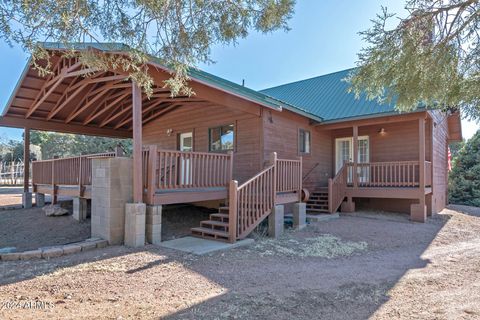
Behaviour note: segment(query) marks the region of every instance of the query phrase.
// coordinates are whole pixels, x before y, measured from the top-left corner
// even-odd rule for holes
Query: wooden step
[[[208,239],[220,240],[224,241],[228,241],[229,236],[228,232],[219,230],[214,230],[209,228],[201,227],[194,227],[196,228],[191,228],[192,235]]]
[[[328,197],[328,194],[322,194],[324,193],[320,194],[311,194],[311,197]]]
[[[310,211],[310,213],[329,213],[329,210],[327,209],[313,209],[307,208],[307,215]]]
[[[328,199],[308,199],[310,200],[306,203],[311,203],[309,202],[316,203],[328,203]]]
[[[222,221],[223,222],[228,222],[229,215],[224,213],[212,213],[214,214],[210,214],[210,220]]]
[[[229,225],[228,222],[219,221],[215,220],[205,220],[200,222],[201,227],[205,227],[204,226],[213,228],[216,227],[223,227],[226,232],[227,230]],[[216,230],[218,230],[217,228]]]
[[[228,213],[229,211],[229,207],[227,206],[222,206],[220,207],[219,208],[219,213]]]

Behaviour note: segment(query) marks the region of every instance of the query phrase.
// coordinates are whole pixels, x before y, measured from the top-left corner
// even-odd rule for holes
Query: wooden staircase
[[[228,198],[229,207],[219,207],[219,212],[210,215],[209,220],[201,221],[201,226],[191,229],[192,235],[208,239],[226,241],[233,243],[246,237],[269,215],[276,204],[281,202],[278,196],[279,195],[292,193],[298,195],[302,188],[302,181],[301,177],[302,167],[301,159],[297,160],[278,159],[275,152],[271,154],[267,167],[239,186],[236,180],[231,180],[229,185]],[[297,195],[285,203],[298,201]]]
[[[312,192],[310,197],[308,201],[307,200],[306,209],[308,214],[312,214],[329,213],[328,196],[328,188],[319,188]]]
[[[218,213],[214,213],[209,215],[209,220],[204,220],[200,222],[200,227],[196,227],[191,229],[192,235],[198,237],[215,240],[225,241],[229,241],[229,207],[220,207]]]

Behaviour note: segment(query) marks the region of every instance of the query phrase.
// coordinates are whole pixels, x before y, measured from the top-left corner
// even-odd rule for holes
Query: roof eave
[[[30,68],[32,58],[30,56],[22,72],[20,77],[18,79],[14,89],[11,93],[9,98],[7,102],[2,111],[2,117],[5,116],[8,110],[10,105],[12,104],[14,99],[18,92]]]
[[[400,113],[396,111],[392,111],[380,113],[363,115],[345,118],[338,119],[326,120],[320,123],[314,125],[318,126],[330,124],[332,124],[344,122],[355,121],[368,119],[377,118],[388,116],[398,116],[408,114],[421,113],[426,111],[424,110],[416,110],[416,111]]]

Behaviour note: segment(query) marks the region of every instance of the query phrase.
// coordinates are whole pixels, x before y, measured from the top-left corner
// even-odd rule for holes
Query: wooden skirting
[[[346,190],[346,197],[371,198],[381,198],[404,199],[415,199],[419,197],[419,189],[414,187],[409,188],[409,187],[400,188],[392,187],[386,187],[376,188],[372,187],[360,188],[362,187],[357,188],[347,187]],[[428,194],[432,192],[430,187],[425,188],[425,194]]]
[[[288,193],[280,193],[276,195],[276,199],[275,203],[278,205],[284,204],[291,203],[299,202],[299,197],[297,192],[290,192]]]
[[[187,190],[176,190],[160,192],[156,192],[154,195],[154,205],[167,204],[184,203],[188,203],[202,201],[217,200],[226,199],[228,196],[227,188],[215,188],[212,190],[207,189],[191,191]]]
[[[85,185],[82,193],[79,186],[73,185],[58,185],[54,186],[50,185],[42,185],[35,185],[34,192],[38,193],[47,194],[54,196],[63,196],[80,197],[84,198],[91,199],[91,187]]]

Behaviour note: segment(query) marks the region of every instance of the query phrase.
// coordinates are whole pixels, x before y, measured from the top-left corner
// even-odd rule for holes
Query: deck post
[[[233,151],[228,151],[228,154],[230,158],[229,171],[229,179],[228,179],[229,181],[233,179],[233,170],[234,164],[233,159],[234,161],[233,156]]]
[[[302,196],[303,172],[303,162],[302,157],[299,157],[299,177],[298,176],[299,182],[299,191],[298,189],[299,202],[302,202]]]
[[[24,132],[24,172],[23,191],[22,204],[23,208],[32,208],[32,194],[29,189],[29,184],[30,172],[29,168],[30,164],[30,128],[25,127]]]
[[[426,222],[426,214],[425,187],[425,118],[421,116],[418,120],[419,128],[419,177],[418,200],[419,204],[411,204],[411,220],[418,222]]]
[[[356,125],[354,126],[353,127],[353,161],[354,159],[353,168],[353,184],[354,188],[358,188],[358,173],[357,169],[358,159],[358,126]]]
[[[237,198],[238,182],[235,180],[231,180],[229,186],[229,242],[233,243],[236,241],[237,235],[237,203],[238,199]]]
[[[135,82],[132,82],[132,96],[133,130],[133,198],[133,203],[141,203],[143,199],[142,174],[142,103],[141,90]]]
[[[158,166],[157,161],[157,156],[158,150],[156,145],[150,145],[148,151],[149,149],[148,162],[148,166],[147,170],[148,176],[146,177],[147,185],[147,191],[146,202],[151,205],[155,204],[154,203],[154,196],[156,188],[156,183],[157,179],[156,174]]]
[[[272,152],[270,155],[269,163],[272,167],[273,165],[273,189],[272,187],[273,193],[273,201],[274,205],[276,204],[277,188],[277,154],[276,152]]]

